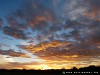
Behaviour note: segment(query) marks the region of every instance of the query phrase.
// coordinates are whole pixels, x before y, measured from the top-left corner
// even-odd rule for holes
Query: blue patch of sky
[[[0,0],[0,17],[3,17],[7,15],[11,12],[16,10],[17,9],[18,9],[21,4],[21,0]]]

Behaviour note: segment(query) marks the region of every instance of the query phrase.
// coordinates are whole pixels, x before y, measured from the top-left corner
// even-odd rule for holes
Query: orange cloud
[[[22,45],[18,47],[22,47],[20,48],[24,49],[32,53],[38,52],[41,51],[45,51],[45,49],[50,48],[61,47],[71,44],[71,42],[63,42],[55,40],[48,42],[43,42],[40,44],[34,45],[36,46],[30,45]],[[66,49],[70,49],[66,47],[65,49],[68,50]]]
[[[89,0],[87,1],[89,5],[90,3],[90,7],[86,7],[89,9],[86,11],[85,11],[83,15],[95,20],[100,21],[100,1],[98,0]]]
[[[100,21],[100,18],[99,13],[100,15],[100,10],[95,8],[94,11],[93,9],[91,13],[91,11],[89,12],[84,12],[84,14],[83,15],[95,20]]]

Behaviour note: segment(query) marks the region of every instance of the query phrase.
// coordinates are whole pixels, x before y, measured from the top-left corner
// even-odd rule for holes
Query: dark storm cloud
[[[25,57],[27,58],[30,57],[25,54],[20,52],[15,52],[14,50],[10,49],[8,50],[0,50],[0,54],[3,55],[8,55],[14,57]]]
[[[6,26],[3,28],[3,32],[8,35],[19,39],[27,39],[27,35],[21,30],[14,28]]]

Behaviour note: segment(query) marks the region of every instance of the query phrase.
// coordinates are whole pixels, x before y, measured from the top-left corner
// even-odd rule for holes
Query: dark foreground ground
[[[88,67],[81,68],[79,69],[75,68],[75,67],[71,69],[66,69],[68,70],[64,69],[57,69],[53,70],[55,69],[45,70],[24,70],[26,69],[21,70],[13,69],[14,70],[9,70],[1,69],[0,71],[0,75],[71,75],[69,74],[78,75],[100,75],[100,66],[96,67],[97,66],[90,66]]]

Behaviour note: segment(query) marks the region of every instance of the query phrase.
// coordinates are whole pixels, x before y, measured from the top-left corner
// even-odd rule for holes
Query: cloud
[[[22,30],[27,29],[27,23],[25,22],[25,18],[23,19],[18,18],[18,16],[15,16],[17,15],[12,13],[10,14],[6,17],[6,21],[7,23],[10,27]],[[19,11],[19,10],[18,9],[18,11]],[[16,12],[17,12],[17,11],[16,10]],[[12,17],[12,15],[13,15],[13,16]]]
[[[89,7],[87,11],[83,13],[85,14],[84,15],[90,18],[90,19],[94,19],[95,20],[100,21],[100,15],[99,17],[100,10],[99,6],[100,8],[100,1],[98,0],[93,1],[95,0],[88,1],[90,0],[87,1],[90,6]]]
[[[45,51],[45,49],[50,48],[63,47],[65,47],[66,50],[68,48],[66,46],[70,44],[70,42],[65,42],[54,40],[50,42],[43,42],[34,46],[35,45],[18,45],[18,47],[19,47],[30,52],[34,54],[36,52],[43,51],[41,50]]]
[[[94,4],[94,7],[99,7],[100,5],[100,1],[98,0],[94,0],[96,1],[92,0],[90,1],[93,6]]]
[[[53,41],[47,42],[43,42],[40,44],[34,45],[36,46],[32,45],[18,45],[18,47],[19,47],[34,54],[39,57],[43,59],[50,60],[55,59],[53,60],[57,59],[55,60],[59,59],[57,60],[63,59],[61,60],[68,58],[80,58],[81,57],[86,58],[84,57],[90,58],[95,56],[99,56],[100,52],[99,48],[96,47],[96,46],[85,40],[84,42],[84,40],[80,40],[80,42],[67,42],[54,40]],[[77,30],[75,33],[71,32],[74,33],[71,35],[75,36],[73,34],[76,34]]]
[[[69,42],[58,41],[54,40],[55,41],[48,42],[44,42],[40,44],[34,45],[36,46],[30,45],[19,45],[19,47],[25,50],[30,52],[39,57],[42,59],[47,60],[64,60],[66,59],[71,60],[75,58],[77,58],[74,60],[79,60],[81,57],[82,62],[83,60],[86,61],[92,58],[92,57],[96,57],[99,56],[100,52],[99,48],[93,45],[87,41],[82,41],[84,42],[80,41],[83,43],[75,43],[77,42],[73,43]]]
[[[34,67],[38,67],[38,69],[40,68],[38,66],[42,64],[40,62],[35,62],[35,61],[34,62],[27,62],[27,63],[26,62],[23,62],[23,63],[17,62],[15,61],[14,62],[9,60],[8,60],[8,58],[7,59],[5,58],[2,59],[5,60],[7,63],[4,62],[3,64],[0,63],[1,66],[0,69],[37,69],[37,68]],[[9,59],[11,59],[10,57]],[[8,61],[7,60],[8,60]]]
[[[0,18],[0,30],[3,24],[3,19]]]
[[[52,33],[53,31],[53,33],[57,31],[60,31],[62,29],[61,26],[56,26],[54,25],[49,27],[49,32]]]
[[[0,47],[9,47],[10,49],[10,46],[2,43],[0,43]]]
[[[13,39],[6,37],[1,37],[2,39],[13,40]]]
[[[24,65],[16,63],[17,64],[13,64],[7,63],[9,64],[1,64],[0,70],[1,69],[22,69],[27,68],[26,65]]]
[[[7,56],[5,55],[1,55],[0,53],[0,59],[3,61],[0,61],[0,65],[5,64],[7,64],[9,62],[13,62],[15,61],[11,58],[7,58]]]
[[[95,32],[94,36],[93,34],[90,40],[90,42],[96,44],[100,44],[100,34],[99,36],[100,31],[96,32]]]
[[[18,39],[27,39],[27,37],[25,33],[21,30],[14,28],[6,26],[3,28],[3,32],[8,35]]]
[[[58,60],[56,62],[58,65],[64,63],[64,64],[68,61],[72,62],[85,61],[90,62],[91,58],[95,58],[99,56],[100,54],[100,50],[99,46],[100,42],[100,34],[99,36],[100,30],[100,22],[99,16],[100,10],[100,1],[98,0],[54,0],[46,0],[48,1],[42,0],[34,0],[28,1],[26,0],[22,7],[21,7],[17,10],[6,17],[7,26],[3,27],[3,30],[4,34],[11,36],[18,39],[24,39],[25,41],[28,39],[29,42],[25,43],[27,42],[22,42],[23,45],[18,45],[18,47],[31,53],[48,62],[44,62],[47,63],[51,64],[55,63],[54,60]],[[7,51],[3,51],[2,54],[7,54],[13,56],[13,54],[11,54],[12,50],[11,52]],[[15,52],[14,54],[17,54],[14,56],[21,56],[20,53]],[[38,40],[38,44],[34,45],[36,44],[33,45],[33,43],[37,43]],[[0,26],[2,23],[2,19],[0,22]],[[28,37],[28,35],[32,37],[32,39]],[[16,63],[11,63],[14,64],[18,64]],[[50,60],[50,62],[47,61]],[[55,66],[53,65],[52,65],[50,66]]]
[[[3,55],[8,55],[14,57],[23,57],[27,58],[30,57],[25,54],[20,52],[16,52],[10,49],[8,50],[0,50],[0,54]]]
[[[75,46],[77,47],[69,46],[71,47],[67,47],[67,50],[65,46],[65,48],[59,47],[51,48],[53,47],[49,48],[51,47],[44,49],[46,50],[42,50],[34,53],[35,54],[39,57],[46,60],[63,60],[67,59],[70,60],[71,58],[71,60],[75,58],[77,58],[75,60],[82,58],[81,60],[82,60],[86,59],[86,61],[89,61],[87,59],[90,59],[93,57],[95,58],[96,57],[100,55],[100,51],[99,48],[92,47],[92,45],[89,49],[88,47],[90,46],[87,46],[87,48],[82,46],[83,47]]]
[[[44,66],[41,67],[42,64],[38,62],[34,62],[26,63],[12,62],[7,63],[9,64],[1,64],[0,70],[1,69],[42,69],[43,67]]]

